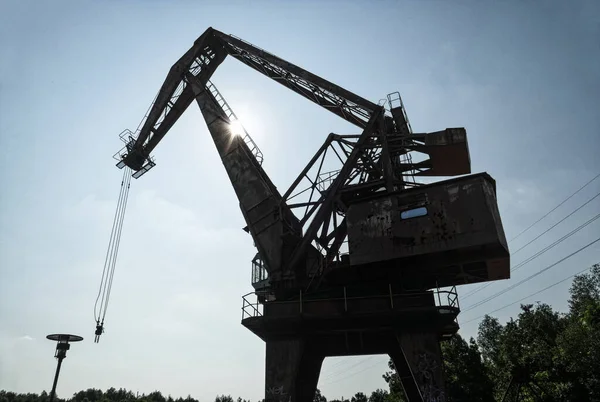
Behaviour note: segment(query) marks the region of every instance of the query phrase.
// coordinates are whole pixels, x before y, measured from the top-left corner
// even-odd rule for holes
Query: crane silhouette
[[[127,130],[120,135],[126,146],[116,154],[117,166],[139,178],[156,165],[151,153],[193,101],[197,102],[237,197],[241,211],[258,252],[252,260],[252,293],[243,297],[242,323],[266,342],[266,372],[265,393],[267,401],[306,402],[313,399],[324,357],[386,353],[392,357],[409,401],[445,401],[439,342],[457,333],[459,308],[455,285],[509,278],[509,254],[497,205],[494,180],[486,173],[472,174],[465,128],[450,128],[430,133],[414,133],[398,91],[377,104],[365,99],[241,39],[209,28],[196,40],[191,48],[172,66],[145,118],[135,132]],[[360,133],[347,135],[331,133],[283,195],[262,168],[263,154],[210,79],[228,55],[356,126]],[[424,185],[417,180],[420,176],[461,176]]]

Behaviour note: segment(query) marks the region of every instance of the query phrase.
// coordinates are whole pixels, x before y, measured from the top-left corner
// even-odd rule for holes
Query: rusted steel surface
[[[360,297],[344,299],[307,300],[291,302],[269,302],[264,304],[264,314],[243,319],[242,324],[264,340],[288,338],[300,333],[307,335],[311,334],[344,333],[355,331],[369,332],[385,330],[392,331],[402,331],[408,328],[417,328],[426,329],[443,337],[454,334],[458,329],[456,318],[460,311],[457,304],[438,303],[438,296],[431,291],[412,295],[397,294],[387,297]]]
[[[462,128],[450,128],[446,130],[430,133],[424,136],[424,143],[423,152],[429,155],[430,158],[431,168],[423,172],[415,174],[422,176],[453,176],[467,174],[471,173],[470,158],[467,141],[466,129]]]
[[[492,178],[484,173],[435,183],[424,187],[378,198],[350,206],[347,214],[350,264],[356,266],[375,264],[380,269],[411,271],[419,274],[428,269],[444,282],[441,286],[448,286],[484,280],[504,279],[509,277],[509,253],[498,210],[495,193],[495,184]],[[453,267],[455,279],[444,277],[444,267]]]

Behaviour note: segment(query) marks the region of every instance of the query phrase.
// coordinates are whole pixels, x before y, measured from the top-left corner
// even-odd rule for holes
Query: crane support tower
[[[136,179],[155,166],[152,151],[193,101],[197,102],[236,194],[248,231],[258,250],[252,261],[252,293],[243,296],[242,324],[266,342],[265,401],[308,402],[313,400],[324,357],[388,353],[398,371],[409,401],[445,401],[440,342],[457,333],[459,308],[456,285],[510,278],[509,253],[497,205],[495,182],[487,173],[472,174],[465,128],[452,128],[430,133],[414,133],[398,92],[375,104],[241,39],[209,28],[196,40],[191,48],[173,65],[142,123],[135,132],[126,130],[120,135],[126,146],[115,155],[118,168],[130,167]],[[262,167],[263,154],[245,130],[236,131],[236,115],[209,79],[228,55],[358,127],[356,135],[330,134],[287,191],[281,195]],[[419,177],[461,176],[427,184],[419,183]]]

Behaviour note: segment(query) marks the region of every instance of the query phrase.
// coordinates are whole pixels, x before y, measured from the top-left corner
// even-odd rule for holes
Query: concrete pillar
[[[324,356],[312,350],[306,342],[300,339],[287,340],[266,341],[266,375],[265,402],[312,402],[316,389]]]

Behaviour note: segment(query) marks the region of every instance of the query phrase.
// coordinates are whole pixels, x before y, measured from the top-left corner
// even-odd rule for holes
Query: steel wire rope
[[[119,195],[108,246],[100,285],[99,290],[94,307],[94,316],[96,323],[96,335],[95,342],[98,342],[100,334],[103,332],[103,328],[110,297],[114,276],[124,220],[132,176],[132,170],[126,166],[124,171]]]
[[[106,315],[107,310],[111,293],[114,274],[116,266],[117,258],[120,246],[120,243],[123,225],[124,223],[125,213],[128,201],[128,197],[132,175],[130,169],[128,169],[129,173],[127,176],[127,182],[123,204],[119,221],[119,224],[117,236],[115,243],[115,249],[112,264],[112,270],[110,276],[104,309],[102,320],[102,324],[104,323],[104,319]]]
[[[545,234],[577,212],[588,204],[600,195],[600,191],[590,199],[559,221],[536,237],[515,251],[511,253],[511,256],[522,250],[538,239]],[[484,289],[491,285],[493,283],[488,283],[471,291],[461,298],[464,299]],[[570,196],[567,200],[570,198],[590,183],[598,177],[600,176],[599,174]],[[538,222],[565,202],[565,200],[542,218],[535,222],[536,223]],[[510,241],[514,240],[514,238]]]
[[[461,311],[465,312],[471,310],[484,304],[519,286],[524,283],[545,272],[575,255],[591,246],[599,241],[600,241],[600,237],[582,247],[552,264],[514,284],[492,295],[485,299],[470,306],[466,309]]]
[[[110,238],[107,253],[108,251],[108,259],[106,263],[107,268],[106,277],[103,284],[102,299],[101,299],[99,315],[98,320],[102,314],[105,303],[105,299],[108,291],[108,287],[110,279],[111,274],[113,270],[112,268],[114,252],[115,248],[115,244],[118,234],[118,229],[120,225],[120,221],[123,202],[125,195],[126,184],[127,180],[124,171],[124,177],[122,181],[122,195],[119,200],[117,206],[117,211],[114,224],[113,225],[113,231]]]
[[[600,218],[600,213],[599,213],[578,227],[546,247],[535,254],[531,256],[525,260],[521,262],[511,269],[512,273],[516,271],[525,265],[543,254],[547,251],[553,248],[574,234],[578,232],[596,220]],[[462,299],[463,300],[475,294],[491,285],[494,282],[490,282],[486,284],[464,296]]]
[[[111,239],[108,247],[110,251],[109,255],[107,275],[105,279],[99,316],[103,311],[106,305],[106,300],[112,284],[111,278],[114,274],[115,254],[120,235],[119,234],[120,228],[122,227],[121,222],[123,215],[123,208],[128,192],[129,181],[128,178],[130,177],[128,168],[125,168],[124,175],[122,182],[122,196],[118,202],[117,209],[117,215],[115,219],[114,231],[111,235]],[[102,319],[102,325],[103,323],[105,314],[104,312]]]
[[[123,207],[128,193],[127,189],[129,185],[129,181],[128,178],[130,178],[129,169],[125,169],[123,179],[121,185],[121,191],[117,206],[115,220],[113,223],[113,230],[110,238],[107,252],[106,271],[105,278],[101,285],[102,287],[103,285],[102,298],[100,305],[100,310],[96,319],[97,325],[100,325],[100,319],[102,315],[102,323],[104,317],[103,312],[107,304],[106,300],[112,284],[111,277],[114,276],[115,252],[117,242],[120,236],[119,235],[120,228],[122,227],[121,222],[123,214]]]
[[[104,301],[105,292],[102,291],[105,289],[106,285],[105,277],[107,277],[107,270],[109,262],[109,257],[111,253],[111,247],[113,243],[113,239],[115,234],[115,230],[118,222],[118,218],[119,214],[125,187],[124,185],[126,176],[126,172],[124,172],[122,180],[118,199],[114,217],[109,242],[106,253],[104,266],[98,293],[94,307],[94,317],[95,321],[98,321],[100,317],[102,312],[102,308]],[[102,294],[102,300],[100,303],[100,312],[97,311],[98,302],[100,298]]]
[[[469,320],[464,322],[463,324],[467,324],[477,320],[484,317],[489,314],[502,310],[513,305],[521,302],[531,297],[541,293],[553,287],[587,271],[588,271],[592,268],[586,268],[559,281],[540,290],[526,296],[516,301],[512,302],[485,314]]]

